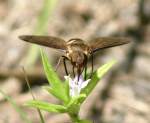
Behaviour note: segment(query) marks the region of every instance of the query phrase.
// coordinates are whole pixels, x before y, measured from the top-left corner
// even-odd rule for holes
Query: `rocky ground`
[[[74,37],[82,38],[87,41],[94,37],[103,36],[117,36],[130,37],[133,41],[129,45],[108,49],[109,50],[100,51],[94,55],[94,62],[95,68],[112,59],[117,59],[118,63],[108,75],[106,75],[91,94],[83,105],[81,112],[81,116],[85,118],[93,119],[94,123],[150,123],[150,83],[149,85],[150,77],[150,4],[150,0],[82,0],[71,1],[69,0],[62,0],[57,3],[51,15],[47,29],[48,31],[48,35],[53,35],[61,37],[67,40]],[[6,94],[11,96],[20,106],[27,100],[32,99],[31,95],[27,90],[22,71],[20,66],[25,65],[28,52],[30,48],[30,45],[18,39],[18,35],[25,34],[29,34],[33,33],[37,22],[37,18],[41,10],[43,4],[43,0],[39,0],[37,5],[37,0],[0,0],[0,76],[0,87]],[[46,100],[55,103],[59,103],[56,99],[49,95],[38,86],[41,85],[46,84],[46,80],[44,75],[39,56],[31,69],[28,65],[25,68],[31,81],[32,90],[38,99]],[[23,122],[15,109],[11,105],[10,103],[6,101],[2,95],[0,95],[0,123],[21,123]],[[56,114],[51,114],[44,112],[44,116],[47,123],[70,123],[68,116],[64,114],[60,115]],[[58,59],[61,54],[55,50],[49,49],[47,51],[50,57],[50,61],[55,66]],[[39,119],[36,110],[22,107],[28,114],[34,123],[38,123]],[[63,68],[61,65],[58,72],[62,78],[64,74],[61,72]]]

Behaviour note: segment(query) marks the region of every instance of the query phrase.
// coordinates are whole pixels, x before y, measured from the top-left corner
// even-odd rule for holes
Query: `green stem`
[[[50,15],[55,7],[57,2],[57,0],[44,0],[44,2],[43,7],[39,16],[37,20],[37,24],[35,28],[34,34],[39,35],[43,35],[47,33],[48,23],[49,23]],[[36,46],[38,45],[31,45],[31,46],[27,54],[27,55],[24,60],[27,67],[28,66],[33,66],[35,63],[39,55],[39,47]]]
[[[73,123],[93,123],[91,121],[85,120],[81,120],[78,114],[69,114],[70,117]]]
[[[79,114],[69,114],[70,117],[73,123],[80,123],[80,119],[78,115]]]

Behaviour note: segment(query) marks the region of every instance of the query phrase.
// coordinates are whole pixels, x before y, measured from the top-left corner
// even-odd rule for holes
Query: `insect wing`
[[[65,50],[67,49],[66,44],[66,43],[63,39],[55,37],[49,36],[41,36],[27,35],[26,35],[19,36],[20,39],[25,41],[28,42],[37,44],[53,48]]]
[[[101,38],[97,38],[90,41],[88,43],[89,46],[92,50],[94,52],[98,50],[108,48],[117,46],[126,44],[130,42],[131,41],[127,38],[121,38],[107,37],[99,37]]]

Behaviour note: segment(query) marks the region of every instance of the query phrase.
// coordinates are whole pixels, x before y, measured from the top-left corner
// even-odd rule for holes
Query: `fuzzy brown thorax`
[[[86,61],[86,57],[88,56],[88,49],[89,49],[87,45],[85,44],[83,40],[79,39],[70,39],[67,43],[67,56],[71,61],[74,65],[80,67],[78,66],[82,67],[85,63]]]

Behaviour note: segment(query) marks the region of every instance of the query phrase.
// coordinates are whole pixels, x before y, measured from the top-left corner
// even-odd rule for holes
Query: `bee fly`
[[[101,50],[107,48],[113,47],[126,44],[130,42],[130,40],[126,38],[122,38],[106,37],[99,37],[91,40],[87,42],[83,41],[82,39],[76,38],[71,39],[67,41],[57,37],[47,36],[43,36],[27,35],[23,35],[18,37],[23,40],[28,42],[37,44],[49,47],[51,48],[60,49],[66,52],[64,56],[62,56],[64,64],[66,74],[68,75],[67,67],[66,64],[66,60],[70,60],[73,67],[73,75],[77,74],[79,79],[79,77],[83,71],[84,69],[85,73],[84,74],[85,78],[83,79],[86,79],[87,65],[87,61],[90,56],[91,56],[92,61],[91,62],[92,68],[91,72],[91,76],[92,76],[93,70],[93,53],[99,50]],[[59,60],[58,65],[60,61],[61,60]],[[75,74],[75,70],[76,68],[76,72]]]

